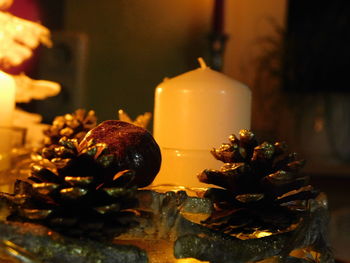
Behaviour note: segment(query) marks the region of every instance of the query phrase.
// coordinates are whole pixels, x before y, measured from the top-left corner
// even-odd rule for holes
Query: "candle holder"
[[[209,36],[210,46],[211,66],[214,70],[221,71],[222,71],[223,64],[223,60],[225,49],[226,43],[228,39],[228,35],[225,34],[215,33]]]

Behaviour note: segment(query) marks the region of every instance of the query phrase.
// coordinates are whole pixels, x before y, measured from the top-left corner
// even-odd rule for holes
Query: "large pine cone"
[[[16,182],[14,195],[8,195],[7,199],[12,202],[12,212],[8,220],[33,222],[45,225],[54,230],[69,236],[79,237],[83,236],[96,239],[110,239],[122,233],[135,224],[135,211],[131,209],[137,205],[135,194],[138,187],[132,183],[135,176],[134,172],[130,170],[120,170],[111,177],[110,170],[115,171],[115,158],[108,150],[108,145],[101,143],[94,143],[92,140],[83,147],[78,147],[78,140],[62,138],[54,148],[49,159],[42,158],[40,162],[35,163],[32,168],[32,173],[27,182],[21,181]]]
[[[229,136],[229,143],[222,144],[220,148],[212,150],[213,157],[225,163],[220,170],[205,170],[197,176],[201,182],[217,185],[222,188],[212,188],[207,190],[205,196],[212,199],[215,205],[214,213],[202,223],[213,229],[229,234],[252,233],[258,230],[263,231],[275,232],[285,230],[300,219],[301,215],[307,210],[307,200],[316,196],[318,192],[308,185],[309,177],[298,173],[300,169],[304,164],[304,160],[299,160],[296,153],[288,153],[286,144],[279,142],[273,144],[266,142],[259,145],[253,133],[247,130],[241,130],[238,138],[234,135]]]

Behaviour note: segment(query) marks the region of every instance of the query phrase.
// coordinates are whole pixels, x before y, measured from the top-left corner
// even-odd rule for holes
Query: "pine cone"
[[[111,171],[115,171],[116,163],[113,155],[109,153],[107,144],[101,143],[94,144],[92,140],[83,147],[78,147],[78,139],[70,139],[62,138],[53,149],[54,155],[49,159],[42,158],[42,161],[34,164],[28,182],[17,180],[15,187],[15,193],[6,197],[12,202],[12,212],[8,220],[39,223],[47,226],[56,231],[68,236],[79,237],[87,237],[95,239],[110,239],[124,232],[130,227],[136,224],[135,217],[136,210],[131,209],[137,205],[135,194],[138,187],[132,183],[135,173],[130,170],[124,170],[111,174]]]
[[[88,131],[96,126],[97,118],[94,111],[91,110],[87,112],[86,110],[82,109],[77,109],[74,113],[70,114],[66,114],[63,116],[57,116],[54,120],[52,124],[48,129],[44,131],[45,139],[44,137],[44,142],[45,146],[58,144],[59,140],[63,137],[70,138],[76,138],[80,142],[85,136]]]
[[[309,177],[298,173],[304,164],[304,160],[299,160],[296,153],[288,153],[286,144],[282,142],[271,143],[265,142],[259,145],[254,134],[248,130],[241,130],[238,138],[234,135],[229,136],[229,143],[222,144],[218,150],[214,148],[211,152],[215,158],[225,163],[220,170],[205,170],[197,176],[201,182],[217,185],[222,188],[212,188],[207,190],[204,196],[213,200],[215,209],[211,216],[203,222],[207,227],[229,234],[252,233],[257,230],[273,232],[285,230],[293,224],[298,222],[302,213],[307,210],[307,200],[316,196],[318,192],[308,185]]]

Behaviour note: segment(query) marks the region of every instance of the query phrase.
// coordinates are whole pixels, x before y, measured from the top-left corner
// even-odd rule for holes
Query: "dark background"
[[[315,1],[291,0],[289,3],[287,21],[287,28],[285,45],[284,80],[283,84],[285,89],[294,92],[298,91],[303,92],[349,92],[349,79],[348,77],[350,66],[350,2],[345,0],[325,1],[326,0]]]

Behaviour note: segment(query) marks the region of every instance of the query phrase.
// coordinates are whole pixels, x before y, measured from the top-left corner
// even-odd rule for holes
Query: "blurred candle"
[[[215,0],[214,6],[213,17],[213,33],[216,34],[222,34],[224,30],[224,0]]]
[[[154,136],[161,148],[163,160],[161,170],[155,180],[154,184],[175,184],[190,187],[201,187],[206,186],[198,181],[197,174],[206,168],[219,168],[222,163],[214,159],[210,153],[211,149],[226,141],[229,135],[237,132],[243,128],[250,128],[251,110],[251,92],[247,86],[207,67],[202,59],[199,59],[201,67],[197,69],[183,74],[171,79],[166,79],[156,88],[155,95],[154,124]]]
[[[13,117],[13,113],[15,106],[15,83],[12,77],[4,72],[0,70],[0,170],[4,170],[4,169],[8,168],[9,162],[8,155],[11,149],[11,138],[10,129],[5,129],[12,126]]]

